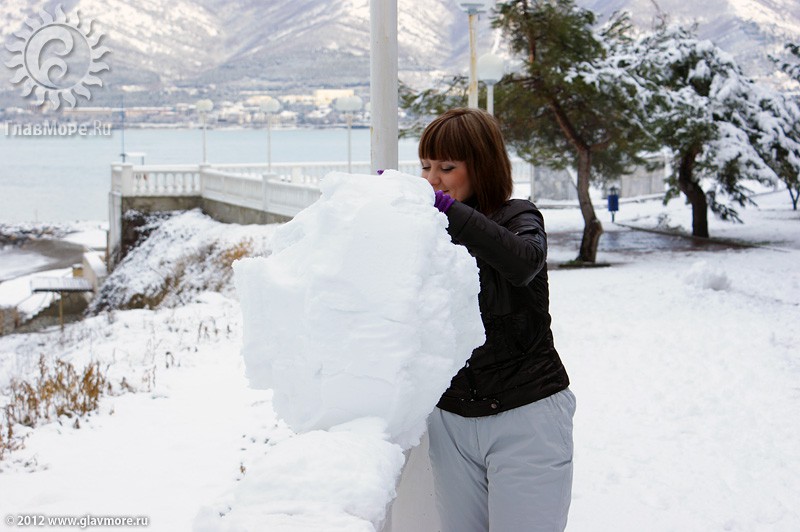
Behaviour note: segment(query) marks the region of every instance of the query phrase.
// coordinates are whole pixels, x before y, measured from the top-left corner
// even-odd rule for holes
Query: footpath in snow
[[[575,423],[575,483],[568,531],[666,531],[677,530],[792,531],[800,529],[800,450],[800,426],[794,422],[800,403],[797,317],[800,313],[800,215],[791,211],[787,193],[761,195],[758,209],[743,210],[744,226],[711,222],[712,235],[764,243],[767,247],[638,252],[602,251],[598,259],[612,265],[606,268],[550,271],[554,339],[570,374],[578,405]],[[0,381],[33,373],[39,354],[62,357],[80,365],[94,359],[109,365],[109,376],[135,383],[140,392],[105,397],[98,412],[79,421],[64,419],[31,430],[22,448],[0,463],[0,492],[4,514],[149,516],[151,530],[218,530],[226,526],[219,514],[244,503],[253,508],[284,497],[274,530],[300,530],[307,524],[309,505],[286,502],[294,487],[307,484],[317,464],[342,464],[336,459],[353,450],[363,458],[364,469],[327,469],[337,476],[312,476],[310,480],[341,497],[312,510],[331,517],[326,530],[373,530],[360,516],[380,515],[382,500],[368,497],[364,489],[397,473],[391,461],[378,479],[364,474],[380,469],[382,450],[343,437],[338,443],[314,441],[314,431],[297,436],[273,411],[271,391],[250,389],[242,359],[242,317],[230,286],[224,295],[200,291],[201,283],[172,306],[153,310],[114,311],[69,326],[64,338],[57,332],[0,337]],[[690,214],[677,200],[665,208],[658,203],[625,204],[617,220],[642,227],[687,227]],[[552,237],[581,228],[577,210],[545,210],[546,225]],[[161,235],[163,249],[179,250],[186,233]],[[575,257],[575,248],[550,248],[551,263]],[[622,240],[629,231],[604,222],[609,235]],[[349,435],[379,430],[369,423],[350,428]]]

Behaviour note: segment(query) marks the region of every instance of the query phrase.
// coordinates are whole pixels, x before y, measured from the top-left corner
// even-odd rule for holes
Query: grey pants
[[[495,415],[473,418],[462,417],[436,408],[429,418],[430,455],[438,510],[441,518],[442,532],[495,532],[564,531],[571,499],[573,444],[572,430],[576,397],[567,389],[542,400]]]

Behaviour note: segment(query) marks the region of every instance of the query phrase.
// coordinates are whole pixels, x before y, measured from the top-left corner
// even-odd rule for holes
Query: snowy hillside
[[[365,86],[369,78],[369,0],[300,0],[263,2],[258,0],[157,0],[132,4],[123,0],[4,0],[0,5],[0,29],[6,39],[43,6],[52,11],[55,4],[62,3],[68,15],[79,9],[83,17],[95,18],[107,36],[113,75],[108,81],[111,86],[164,84],[188,87],[215,84],[230,92],[251,88],[273,88],[284,92],[303,87]],[[687,3],[680,0],[662,0],[657,3],[676,20],[699,23],[699,33],[735,55],[749,72],[757,76],[774,71],[765,54],[779,52],[787,39],[800,40],[800,4],[794,0],[712,0],[700,3]],[[468,48],[466,17],[453,0],[399,0],[399,45],[401,80],[417,85],[427,83],[443,75],[466,71]],[[578,0],[578,4],[605,16],[622,9],[632,12],[635,22],[644,28],[650,25],[656,12],[651,0]],[[480,48],[485,51],[491,47],[494,37],[486,16],[481,19],[479,30]],[[10,71],[0,67],[0,81],[5,87]],[[0,57],[7,58],[7,50],[0,46]]]

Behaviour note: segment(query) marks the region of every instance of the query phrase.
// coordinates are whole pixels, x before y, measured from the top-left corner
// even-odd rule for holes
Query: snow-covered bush
[[[214,291],[230,296],[234,294],[231,265],[234,260],[247,256],[262,256],[268,254],[268,240],[275,226],[225,224],[217,222],[196,209],[164,218],[154,218],[148,228],[149,236],[129,252],[104,283],[89,309],[92,314],[108,309],[172,307],[190,302],[203,292]]]

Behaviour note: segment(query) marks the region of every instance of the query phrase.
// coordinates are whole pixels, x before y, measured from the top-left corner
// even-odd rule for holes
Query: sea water
[[[121,131],[115,129],[110,136],[27,137],[0,135],[0,222],[98,220],[108,220],[108,196],[111,180],[111,162],[121,162],[122,142]],[[272,162],[347,162],[347,130],[343,128],[332,129],[277,129],[271,131]],[[125,131],[125,152],[145,152],[144,164],[198,164],[202,158],[202,129],[130,129]],[[206,138],[208,163],[267,163],[267,132],[262,129],[239,129],[208,129]],[[369,129],[352,129],[352,161],[368,161],[370,157]],[[402,139],[399,144],[399,160],[416,160],[416,139]],[[140,164],[140,157],[127,161]]]

